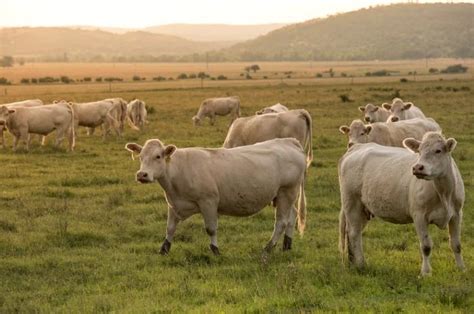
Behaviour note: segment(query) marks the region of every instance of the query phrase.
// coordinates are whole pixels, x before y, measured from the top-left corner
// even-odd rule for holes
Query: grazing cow
[[[104,101],[109,101],[113,103],[114,107],[111,111],[111,113],[115,120],[119,121],[119,128],[120,134],[123,132],[126,119],[127,115],[127,104],[128,104],[124,99],[120,98],[110,98],[108,99],[104,99]]]
[[[136,99],[132,101],[127,105],[127,120],[133,129],[144,129],[145,125],[147,121],[147,114],[146,105],[144,101],[137,99]]]
[[[136,180],[142,183],[158,182],[164,190],[168,206],[168,214],[166,238],[161,248],[160,254],[168,254],[178,222],[200,212],[204,219],[205,227],[211,241],[210,248],[214,254],[219,255],[217,240],[217,225],[218,215],[247,216],[255,214],[273,201],[276,207],[276,220],[273,234],[266,247],[267,252],[271,251],[283,233],[285,234],[283,247],[284,251],[290,249],[297,215],[298,219],[298,229],[302,234],[305,224],[306,204],[304,192],[305,159],[302,147],[296,139],[276,139],[249,146],[227,149],[184,148],[179,150],[173,145],[165,145],[158,139],[147,140],[144,147],[134,143],[128,143],[125,148],[133,153],[140,153],[141,168],[136,174]],[[298,212],[294,207],[299,194]]]
[[[231,115],[231,123],[240,116],[240,98],[237,96],[230,96],[232,97],[215,98],[211,98],[204,100],[201,104],[197,115],[192,118],[193,122],[195,126],[199,125],[202,120],[207,116],[210,120],[210,124],[214,126],[216,116],[220,116]]]
[[[305,109],[297,109],[279,113],[272,113],[239,118],[234,121],[229,130],[223,145],[224,148],[231,148],[265,141],[276,138],[286,138],[288,137],[297,139],[306,151],[308,168],[313,158],[312,145],[312,120],[310,115]]]
[[[5,125],[10,133],[14,136],[13,150],[16,151],[18,140],[22,140],[26,146],[26,150],[29,150],[29,146],[30,138],[29,133],[42,135],[45,136],[56,130],[56,146],[58,147],[67,134],[69,142],[69,149],[73,151],[75,144],[74,117],[74,112],[70,105],[65,103],[54,104],[32,107],[19,107],[14,109],[10,109],[5,106],[0,106],[0,124]]]
[[[0,105],[1,106],[5,106],[9,109],[13,109],[21,107],[31,107],[42,106],[43,104],[42,100],[37,99],[33,99],[31,100],[27,100]],[[2,140],[2,144],[3,148],[7,148],[6,147],[4,132],[4,124],[0,125],[0,136]]]
[[[401,120],[405,120],[417,118],[426,118],[423,112],[411,102],[404,102],[400,98],[396,98],[392,100],[392,104],[383,104],[383,107],[391,112],[391,114],[387,120],[387,122],[395,122]]]
[[[391,113],[390,111],[385,109],[385,108],[377,106],[374,105],[369,103],[365,107],[361,106],[360,105],[359,109],[363,114],[364,112],[364,120],[369,123],[380,122],[386,122]]]
[[[429,259],[432,247],[432,241],[428,233],[428,224],[434,224],[443,230],[448,225],[451,248],[458,268],[464,269],[460,240],[462,209],[465,197],[463,181],[451,153],[457,144],[453,138],[445,139],[440,133],[430,132],[425,134],[421,142],[412,138],[405,139],[404,144],[407,149],[382,146],[376,144],[356,145],[349,149],[340,160],[338,165],[341,200],[341,210],[339,219],[340,233],[340,249],[343,254],[347,243],[349,261],[359,267],[363,267],[365,263],[362,248],[362,232],[369,219],[374,216],[393,223],[400,224],[414,223],[419,240],[422,257],[421,276],[428,275],[431,271]]]
[[[94,129],[99,126],[103,126],[103,138],[105,139],[111,128],[113,128],[118,136],[120,136],[120,122],[115,119],[116,112],[114,111],[117,107],[113,102],[105,100],[86,103],[70,103],[74,110],[75,116],[75,127],[77,131],[78,126],[83,126],[89,128],[89,135],[93,134]]]
[[[279,103],[269,107],[265,107],[265,108],[258,111],[254,114],[258,115],[272,113],[276,113],[285,112],[289,110],[287,107]]]
[[[441,129],[437,123],[432,119],[425,119],[415,118],[417,119],[406,120],[395,123],[390,123],[378,122],[366,125],[360,120],[354,120],[349,127],[344,125],[339,128],[340,132],[348,135],[348,147],[358,143],[360,144],[373,142],[381,145],[403,147],[403,140],[409,137],[413,137],[420,140],[426,132],[433,131],[441,131]]]

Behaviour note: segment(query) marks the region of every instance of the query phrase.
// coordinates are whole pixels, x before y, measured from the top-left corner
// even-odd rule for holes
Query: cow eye
[[[363,132],[359,135],[363,136],[365,133],[366,132]]]
[[[437,154],[441,153],[441,151],[442,150],[438,149],[434,152]]]
[[[162,156],[158,155],[157,154],[156,159],[160,159],[161,157]]]

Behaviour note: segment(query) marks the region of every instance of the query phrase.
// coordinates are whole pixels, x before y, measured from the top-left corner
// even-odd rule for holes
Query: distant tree
[[[12,67],[14,63],[14,58],[11,56],[5,56],[2,58],[0,63],[2,67]]]
[[[251,70],[251,66],[247,66],[244,68],[245,72],[249,73]]]
[[[250,66],[250,70],[252,70],[255,74],[259,69],[260,71],[260,68],[258,64],[254,64]]]
[[[177,79],[187,79],[188,77],[189,76],[185,73],[182,73],[178,75]]]
[[[203,88],[203,82],[205,78],[209,77],[209,75],[204,72],[199,72],[197,75],[197,77],[201,79],[201,88]]]

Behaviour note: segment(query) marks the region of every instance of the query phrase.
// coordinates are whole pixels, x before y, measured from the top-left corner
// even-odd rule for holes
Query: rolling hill
[[[141,31],[135,31],[122,34],[116,34],[99,30],[91,30],[64,28],[26,28],[6,28],[0,29],[0,55],[12,55],[16,57],[25,57],[62,58],[66,55],[71,60],[89,59],[94,57],[106,59],[124,57],[142,56],[179,55],[204,52],[211,49],[226,47],[221,43],[210,42],[202,43],[187,40],[174,36],[157,34]]]
[[[254,39],[259,36],[264,35],[270,32],[286,25],[287,24],[270,24],[248,25],[208,24],[170,24],[160,26],[148,27],[143,31],[177,36],[182,38],[194,41],[211,41],[216,42],[220,41],[225,42],[237,42]]]
[[[242,60],[348,60],[409,59],[431,57],[474,57],[474,4],[463,3],[459,4],[399,4],[374,7],[291,25],[282,28],[253,40],[238,44],[221,52],[227,59]]]

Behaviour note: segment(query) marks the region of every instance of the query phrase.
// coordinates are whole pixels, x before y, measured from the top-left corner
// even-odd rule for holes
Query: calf
[[[429,259],[432,247],[432,241],[428,233],[428,225],[433,224],[443,229],[448,226],[451,246],[458,268],[465,269],[461,253],[460,233],[461,229],[462,209],[465,197],[463,181],[451,154],[457,143],[452,137],[446,140],[440,133],[428,132],[423,137],[422,141],[410,138],[404,140],[404,144],[407,149],[382,146],[373,143],[351,147],[340,160],[338,167],[341,198],[341,210],[339,219],[340,233],[340,248],[343,254],[347,243],[349,262],[363,268],[365,264],[362,248],[362,232],[369,219],[374,216],[396,224],[406,224],[414,222],[416,231],[419,238],[422,258],[421,276],[428,275],[431,271]]]
[[[290,249],[297,213],[298,219],[298,229],[302,234],[305,224],[306,203],[304,192],[305,158],[301,145],[294,139],[276,139],[253,145],[231,149],[177,148],[173,145],[165,145],[158,139],[147,140],[144,147],[134,143],[128,143],[125,148],[133,153],[140,153],[141,168],[136,174],[137,181],[144,183],[158,182],[164,190],[168,206],[168,214],[166,238],[161,248],[161,254],[168,254],[178,222],[198,213],[202,214],[207,232],[211,241],[210,248],[215,255],[219,254],[217,239],[217,223],[218,215],[249,216],[258,212],[273,201],[276,206],[276,220],[273,234],[265,249],[270,252],[284,232],[284,250]],[[298,212],[294,206],[300,192]]]

